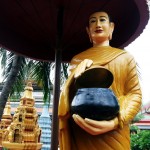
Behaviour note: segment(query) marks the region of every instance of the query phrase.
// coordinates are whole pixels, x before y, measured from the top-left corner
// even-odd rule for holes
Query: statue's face
[[[103,42],[109,40],[110,33],[112,35],[113,30],[114,28],[114,24],[111,22],[110,22],[108,14],[105,12],[97,12],[93,14],[89,17],[89,27],[87,29],[89,35],[93,43],[98,42]]]

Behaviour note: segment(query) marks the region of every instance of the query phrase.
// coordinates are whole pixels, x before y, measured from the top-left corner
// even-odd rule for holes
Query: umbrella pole
[[[62,53],[61,54],[62,50],[61,47],[61,43],[63,28],[63,14],[64,10],[61,6],[58,10],[57,23],[57,43],[56,48],[57,46],[55,53],[55,75],[54,90],[53,95],[54,95],[53,99],[53,103],[52,120],[52,127],[51,144],[51,150],[58,150],[58,122],[59,124],[58,119],[58,107],[60,91],[60,83],[61,69]]]
[[[61,51],[60,49],[56,49],[55,60],[55,80],[54,87],[53,96],[54,94],[53,101],[52,117],[52,127],[51,142],[51,150],[58,150],[58,105],[59,101],[60,89],[60,75],[61,71],[60,73],[61,69]]]

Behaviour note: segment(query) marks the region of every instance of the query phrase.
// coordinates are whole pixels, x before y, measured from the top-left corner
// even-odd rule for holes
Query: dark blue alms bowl
[[[119,107],[118,102],[115,95],[114,94],[110,89],[106,88],[81,88],[80,90],[79,88],[71,104],[71,108],[72,114],[78,114],[82,117],[85,118],[89,118],[95,120],[110,120],[114,118],[118,113],[119,111]]]
[[[99,67],[93,67],[85,71],[76,81],[77,92],[76,93],[72,101],[71,106],[71,114],[77,114],[84,118],[89,118],[95,120],[110,120],[116,117],[119,111],[119,106],[118,101],[112,90],[109,89],[109,87],[112,83],[113,81],[113,77],[112,73],[108,70],[102,67],[98,66]]]

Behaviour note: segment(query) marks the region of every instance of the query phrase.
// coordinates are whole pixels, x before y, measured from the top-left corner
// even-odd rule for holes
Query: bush
[[[136,133],[138,134],[131,134],[131,150],[150,150],[150,130],[141,130]]]

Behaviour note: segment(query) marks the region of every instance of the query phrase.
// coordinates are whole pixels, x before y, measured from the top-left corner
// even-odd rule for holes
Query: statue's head
[[[90,15],[88,25],[86,28],[87,32],[89,36],[90,40],[93,44],[94,45],[100,44],[105,45],[109,45],[109,41],[111,40],[113,31],[114,29],[114,24],[111,20],[109,15],[107,15],[109,14],[103,11],[99,11],[101,12],[96,12]]]

